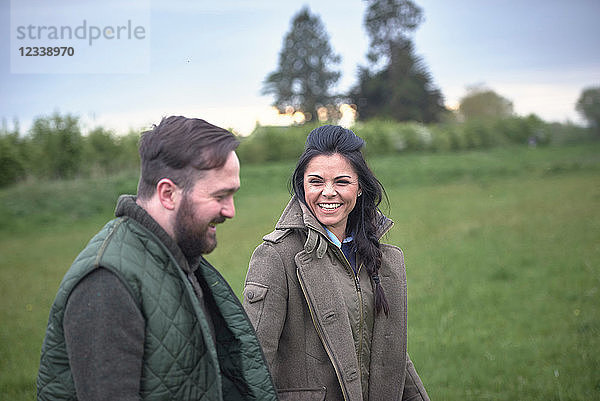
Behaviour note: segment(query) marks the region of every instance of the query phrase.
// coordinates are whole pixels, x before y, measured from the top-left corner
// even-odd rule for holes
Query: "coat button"
[[[250,301],[251,300],[254,298],[254,292],[251,290],[247,292],[247,297]]]

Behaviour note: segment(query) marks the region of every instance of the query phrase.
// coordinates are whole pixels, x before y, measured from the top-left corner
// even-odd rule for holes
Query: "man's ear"
[[[175,209],[178,203],[180,198],[181,190],[173,181],[167,178],[162,178],[157,184],[157,195],[160,202],[162,206],[166,209],[171,211]]]

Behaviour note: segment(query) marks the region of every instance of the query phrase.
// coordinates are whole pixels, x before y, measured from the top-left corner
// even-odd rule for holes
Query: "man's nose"
[[[221,215],[227,218],[233,218],[235,215],[235,208],[234,201],[233,197],[230,197],[226,202],[222,209],[221,210]]]

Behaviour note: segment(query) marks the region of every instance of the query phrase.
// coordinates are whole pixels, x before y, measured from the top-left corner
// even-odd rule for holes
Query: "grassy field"
[[[404,248],[409,282],[409,352],[433,400],[600,400],[600,143],[580,146],[538,149],[514,148],[455,154],[404,155],[370,160],[372,167],[387,189],[390,205],[383,208],[397,223],[385,240]],[[30,400],[34,398],[35,377],[49,308],[64,272],[91,236],[110,218],[118,193],[135,191],[135,174],[99,180],[46,183],[27,183],[0,192],[0,400]],[[208,258],[221,270],[239,295],[250,255],[262,236],[271,230],[288,198],[286,182],[294,163],[242,167],[242,189],[236,198],[237,218],[219,227],[219,248]]]

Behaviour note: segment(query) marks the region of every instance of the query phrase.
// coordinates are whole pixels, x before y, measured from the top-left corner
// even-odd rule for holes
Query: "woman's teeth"
[[[319,206],[320,207],[327,210],[333,210],[339,208],[341,205],[341,203],[337,203],[333,204],[329,203],[327,204],[318,204]]]

